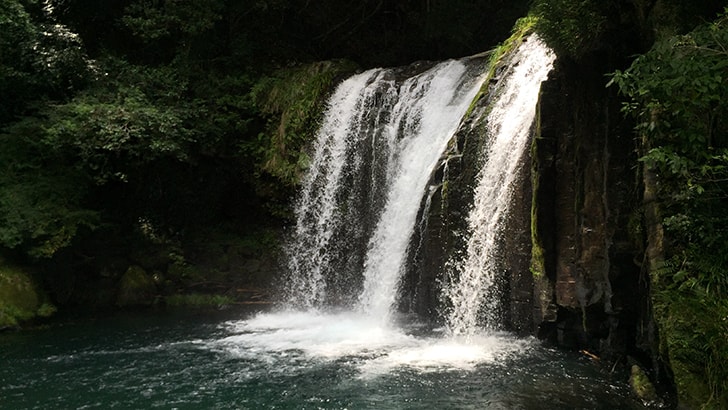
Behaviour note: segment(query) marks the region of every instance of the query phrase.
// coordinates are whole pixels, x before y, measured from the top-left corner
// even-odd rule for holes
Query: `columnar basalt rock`
[[[596,61],[593,66],[560,61],[542,88],[539,133],[536,140],[535,175],[538,187],[534,192],[537,223],[533,224],[543,245],[545,275],[537,280],[534,289],[534,324],[538,329],[539,336],[565,347],[588,350],[612,361],[617,361],[629,356],[641,362],[665,389],[669,390],[671,382],[657,353],[657,340],[650,304],[649,280],[640,265],[644,238],[635,237],[635,232],[630,232],[631,220],[639,213],[641,188],[631,125],[621,118],[618,100],[611,90],[604,87],[605,81]]]
[[[612,282],[629,276],[636,287],[639,271],[637,266],[612,266],[611,260],[615,252],[623,252],[612,246],[616,230],[625,228],[620,223],[628,212],[621,196],[613,195],[616,189],[621,189],[618,183],[629,178],[629,169],[623,155],[629,155],[624,146],[630,144],[630,140],[622,141],[618,120],[610,124],[610,118],[618,118],[619,113],[600,81],[593,74],[562,62],[542,88],[540,134],[536,140],[540,175],[539,191],[535,193],[539,210],[538,221],[545,221],[536,227],[544,241],[546,273],[553,284],[553,300],[559,309],[557,317],[541,318],[541,333],[560,344],[603,351],[608,350],[625,350],[626,346],[610,346],[610,338],[616,332],[627,332],[619,326],[619,314],[635,309],[634,302],[616,297]],[[611,160],[615,154],[618,160]]]

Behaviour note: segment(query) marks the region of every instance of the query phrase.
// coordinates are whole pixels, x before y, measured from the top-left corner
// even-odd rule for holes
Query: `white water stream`
[[[378,87],[388,86],[381,75],[381,70],[371,70],[364,73],[352,76],[341,84],[329,100],[323,123],[317,135],[311,164],[302,184],[301,196],[298,200],[295,212],[297,222],[293,242],[288,250],[289,262],[288,269],[290,276],[287,280],[289,302],[305,308],[313,308],[319,306],[325,301],[326,291],[326,276],[331,274],[330,248],[334,246],[332,239],[336,231],[344,221],[337,209],[338,205],[337,195],[344,179],[347,152],[353,148],[352,138],[360,138],[355,134],[361,130],[363,119],[368,110],[376,109],[372,104]]]
[[[406,80],[399,89],[399,99],[393,110],[391,128],[398,131],[394,143],[393,154],[387,168],[389,177],[385,207],[369,243],[364,272],[364,288],[359,300],[359,311],[388,323],[398,290],[399,282],[403,272],[408,246],[427,184],[434,169],[448,142],[456,131],[468,107],[482,84],[482,76],[469,77],[465,65],[456,61],[448,61],[418,76]]]
[[[410,239],[426,185],[441,155],[482,83],[482,65],[450,60],[439,64],[398,84],[394,79],[396,72],[378,68],[351,77],[338,87],[331,99],[315,144],[310,170],[303,183],[303,189],[296,208],[297,224],[293,242],[288,250],[290,277],[288,281],[289,302],[307,309],[326,305],[328,294],[327,277],[338,275],[341,265],[331,260],[340,241],[352,240],[359,233],[361,224],[374,223],[372,234],[366,241],[366,256],[358,272],[363,278],[363,289],[358,298],[356,310],[387,323],[396,298]],[[364,196],[359,187],[364,180],[368,181],[368,196],[374,215],[371,221],[352,221],[355,203],[363,198],[348,199],[341,196],[353,195]],[[372,163],[366,168],[361,163],[365,154],[366,150]]]
[[[533,125],[541,82],[546,79],[556,56],[536,36],[531,36],[526,43],[522,44],[513,58],[517,63],[497,86],[496,99],[491,105],[487,120],[487,145],[483,156],[485,160],[479,174],[473,205],[468,217],[469,238],[466,257],[461,261],[456,261],[453,282],[445,291],[445,296],[453,306],[447,320],[448,327],[453,335],[471,335],[481,326],[490,329],[498,328],[499,297],[496,284],[501,273],[501,246],[504,224],[512,197],[516,173],[524,155]]]

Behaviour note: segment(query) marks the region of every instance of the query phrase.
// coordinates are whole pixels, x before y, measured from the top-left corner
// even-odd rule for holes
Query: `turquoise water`
[[[163,312],[128,314],[68,322],[47,328],[0,334],[0,409],[162,408],[167,409],[638,409],[642,406],[630,396],[624,372],[609,373],[609,366],[599,366],[584,356],[547,349],[535,340],[515,338],[507,334],[484,334],[469,340],[452,340],[414,323],[401,323],[396,328],[371,323],[350,313],[285,312],[257,314],[233,310],[218,312]]]

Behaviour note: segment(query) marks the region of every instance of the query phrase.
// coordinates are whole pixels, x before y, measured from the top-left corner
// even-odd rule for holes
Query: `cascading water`
[[[352,151],[357,147],[359,138],[349,138],[354,133],[368,134],[365,129],[368,124],[374,129],[379,129],[378,113],[374,113],[373,102],[378,94],[390,95],[386,89],[391,85],[378,69],[353,76],[343,82],[330,99],[323,123],[316,139],[310,169],[303,182],[303,187],[295,211],[297,223],[293,241],[288,249],[289,273],[287,280],[288,304],[306,308],[316,307],[326,300],[326,278],[335,275],[336,264],[332,261],[335,237],[346,225],[347,221],[338,209],[347,174],[360,173],[361,159],[349,160]],[[390,109],[388,101],[383,101],[378,107],[383,110]],[[368,123],[363,120],[365,113],[375,118]],[[375,177],[370,182],[375,184]]]
[[[499,299],[497,281],[502,269],[501,237],[504,233],[504,223],[511,201],[516,170],[521,163],[530,135],[535,116],[540,84],[546,79],[556,56],[535,36],[531,36],[526,43],[522,44],[512,59],[517,63],[496,87],[494,101],[489,105],[490,111],[487,116],[486,148],[483,156],[484,162],[479,174],[472,207],[468,217],[468,240],[465,260],[454,262],[453,279],[444,290],[444,295],[451,308],[446,320],[450,334],[468,337],[480,328],[493,329],[498,327]]]
[[[483,75],[479,72],[471,76],[463,63],[451,61],[439,65],[423,74],[408,80],[401,86],[400,97],[393,113],[395,128],[398,132],[394,160],[388,166],[389,182],[386,203],[376,228],[369,242],[364,272],[364,288],[359,300],[359,308],[371,316],[387,320],[397,295],[399,282],[402,275],[409,243],[426,187],[432,173],[449,140],[457,130],[462,118],[481,85]]]
[[[289,249],[289,302],[308,308],[321,306],[328,302],[330,285],[343,269],[356,270],[343,275],[359,274],[364,280],[357,303],[357,310],[366,315],[386,322],[395,301],[411,235],[428,180],[449,140],[457,129],[470,103],[481,86],[484,68],[482,59],[473,58],[460,61],[447,61],[398,84],[393,70],[374,69],[352,77],[340,85],[330,100],[323,124],[316,140],[311,169],[304,182],[301,196],[296,208],[297,223],[294,240]],[[352,266],[351,260],[356,258],[356,247],[367,247],[359,266]]]

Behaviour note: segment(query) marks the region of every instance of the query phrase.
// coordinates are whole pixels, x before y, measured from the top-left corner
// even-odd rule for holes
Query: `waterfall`
[[[363,133],[364,122],[363,118],[372,107],[377,90],[389,85],[377,69],[350,77],[341,84],[330,99],[324,116],[324,120],[316,139],[309,171],[303,180],[301,193],[295,208],[296,225],[292,243],[288,247],[288,276],[286,283],[289,304],[311,309],[320,305],[326,300],[326,278],[335,274],[332,259],[335,247],[334,236],[345,227],[346,218],[339,209],[339,199],[347,174],[357,169],[361,162],[357,157],[354,164],[348,161],[350,153],[360,138],[356,133]],[[388,104],[380,103],[379,108],[383,110]],[[374,122],[371,128],[378,128]],[[385,91],[384,95],[391,94]]]
[[[475,77],[467,76],[465,67],[461,62],[451,61],[441,64],[421,75],[405,81],[401,88],[401,93],[393,115],[400,132],[397,139],[396,160],[390,165],[388,173],[391,177],[385,206],[368,245],[368,252],[364,268],[364,288],[359,300],[359,308],[375,317],[386,319],[395,301],[409,243],[423,196],[431,175],[449,141],[457,130],[462,118],[481,85],[480,76]]]
[[[446,320],[449,331],[454,335],[472,335],[480,325],[490,330],[498,327],[499,299],[497,281],[503,270],[501,240],[513,192],[516,173],[528,144],[535,115],[541,81],[546,79],[555,58],[553,52],[545,46],[539,38],[532,34],[513,56],[511,66],[496,86],[486,119],[487,128],[486,145],[482,157],[484,161],[478,175],[472,207],[468,216],[468,240],[464,260],[453,262],[452,277],[448,286],[444,290],[444,296],[451,308]]]
[[[405,79],[401,69],[373,69],[349,78],[339,86],[331,97],[313,148],[311,164],[295,208],[296,226],[292,241],[287,248],[289,273],[286,283],[288,304],[305,308],[318,308],[343,300],[362,313],[386,323],[396,299],[410,240],[430,177],[449,141],[458,128],[468,107],[482,84],[484,65],[482,57],[443,62]]]
[[[450,141],[464,123],[463,118],[484,80],[485,59],[480,56],[458,60],[450,60],[423,69],[422,65],[396,69],[373,69],[353,76],[341,83],[330,98],[311,153],[311,162],[295,207],[296,225],[291,243],[287,246],[288,276],[285,283],[288,306],[306,309],[334,307],[350,309],[382,323],[388,322],[397,298],[409,253],[417,251],[419,245],[411,243],[415,229],[425,230],[426,214],[416,220],[423,207],[429,207],[434,190],[428,185]],[[498,81],[491,88],[486,107],[471,124],[485,124],[484,146],[472,205],[468,217],[464,258],[451,258],[442,289],[443,300],[448,309],[445,321],[452,335],[471,335],[480,328],[493,329],[498,327],[499,296],[497,282],[504,269],[501,244],[515,180],[530,136],[541,82],[545,80],[555,57],[536,35],[531,35],[510,55]]]

